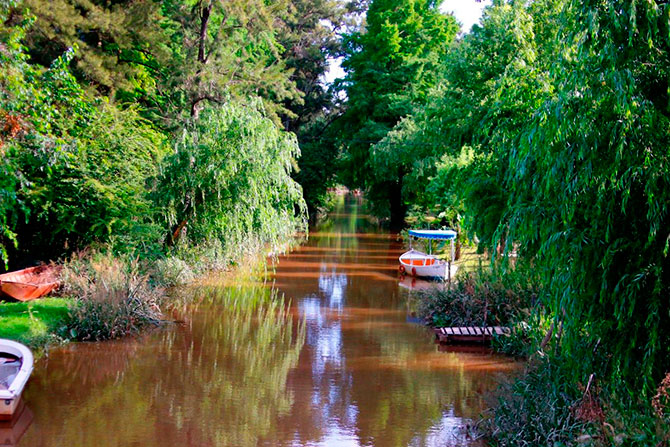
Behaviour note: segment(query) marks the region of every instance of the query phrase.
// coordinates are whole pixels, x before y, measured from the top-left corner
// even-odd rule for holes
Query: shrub
[[[592,439],[587,433],[588,423],[580,418],[575,410],[580,402],[579,390],[572,385],[557,361],[546,357],[535,359],[521,377],[501,385],[492,398],[492,408],[488,413],[488,417],[484,422],[483,426],[493,446],[558,446],[575,445],[575,440],[581,436],[581,440]]]
[[[69,336],[78,340],[100,340],[116,338],[138,332],[142,328],[148,325],[154,325],[160,322],[161,314],[158,304],[162,294],[159,289],[152,288],[148,281],[148,277],[140,272],[139,264],[136,259],[127,259],[115,257],[111,254],[93,253],[91,255],[79,256],[66,263],[63,269],[64,292],[77,298],[70,310],[66,325],[69,331]]]
[[[480,271],[475,273],[470,273],[460,276],[458,281],[448,288],[434,288],[419,292],[418,296],[419,302],[418,313],[430,326],[506,326],[512,324],[523,309],[529,309],[537,299],[538,289],[532,282],[527,280],[522,273],[514,273],[507,276],[499,276],[495,273]]]
[[[509,337],[495,337],[492,342],[492,346],[495,351],[504,354],[517,357],[528,357],[539,349],[543,340],[548,333],[551,325],[551,319],[547,317],[541,308],[536,307],[528,312],[522,311],[516,318],[517,321],[512,325],[512,331]],[[559,330],[553,330],[554,337],[557,338]]]

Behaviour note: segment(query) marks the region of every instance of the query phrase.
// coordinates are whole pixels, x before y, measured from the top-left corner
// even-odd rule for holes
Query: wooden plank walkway
[[[499,336],[509,336],[511,333],[511,328],[496,326],[494,327],[453,327],[435,328],[434,331],[438,342],[443,343],[452,343],[456,342],[467,343],[489,343],[494,335]]]

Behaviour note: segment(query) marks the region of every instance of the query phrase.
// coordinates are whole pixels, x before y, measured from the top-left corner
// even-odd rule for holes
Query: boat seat
[[[7,390],[11,384],[14,380],[20,369],[21,364],[17,362],[12,364],[5,364],[0,366],[0,389]]]
[[[435,264],[435,259],[409,259],[408,262],[409,265],[420,266],[430,266]]]

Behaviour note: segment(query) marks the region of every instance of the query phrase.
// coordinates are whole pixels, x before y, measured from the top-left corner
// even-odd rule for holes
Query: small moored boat
[[[29,378],[33,368],[33,354],[27,347],[21,344],[10,340],[0,339],[0,420],[9,420],[16,411],[19,406],[21,394]]]
[[[457,267],[452,265],[452,261],[454,257],[454,241],[457,235],[456,231],[450,230],[410,230],[410,250],[402,254],[399,258],[400,265],[399,269],[402,274],[410,274],[417,277],[435,277],[449,280],[455,275]],[[425,253],[411,248],[412,237],[419,239],[438,240],[451,240],[451,260],[447,261],[438,258],[432,254],[432,244],[429,244],[431,253]]]
[[[60,285],[58,268],[50,265],[39,265],[41,266],[32,267],[17,271],[0,274],[0,293],[20,301],[29,301],[44,296]]]

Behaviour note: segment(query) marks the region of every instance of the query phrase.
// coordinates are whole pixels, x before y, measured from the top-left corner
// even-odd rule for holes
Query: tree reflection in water
[[[280,416],[290,411],[294,395],[286,386],[288,371],[296,366],[304,340],[304,324],[295,324],[277,293],[260,286],[199,289],[186,325],[146,336],[136,341],[114,342],[110,344],[81,344],[52,354],[46,365],[40,366],[26,394],[39,421],[23,439],[22,446],[56,445],[105,447],[135,445],[234,446],[255,445],[259,437],[271,435]],[[107,359],[99,358],[102,349],[107,352]],[[89,378],[82,384],[81,376]],[[107,369],[108,374],[98,373]]]
[[[179,317],[185,324],[163,328],[139,338],[106,343],[75,344],[57,349],[39,363],[24,396],[35,417],[20,445],[85,447],[158,446],[422,446],[471,445],[465,426],[482,411],[481,393],[496,384],[495,374],[516,368],[512,361],[483,352],[439,352],[425,328],[407,322],[407,290],[399,287],[395,270],[403,245],[394,234],[384,232],[357,211],[358,204],[341,202],[329,222],[313,231],[307,244],[270,266],[269,282],[258,284],[256,276],[225,282],[215,275],[201,282],[201,286],[182,290],[187,296]]]

